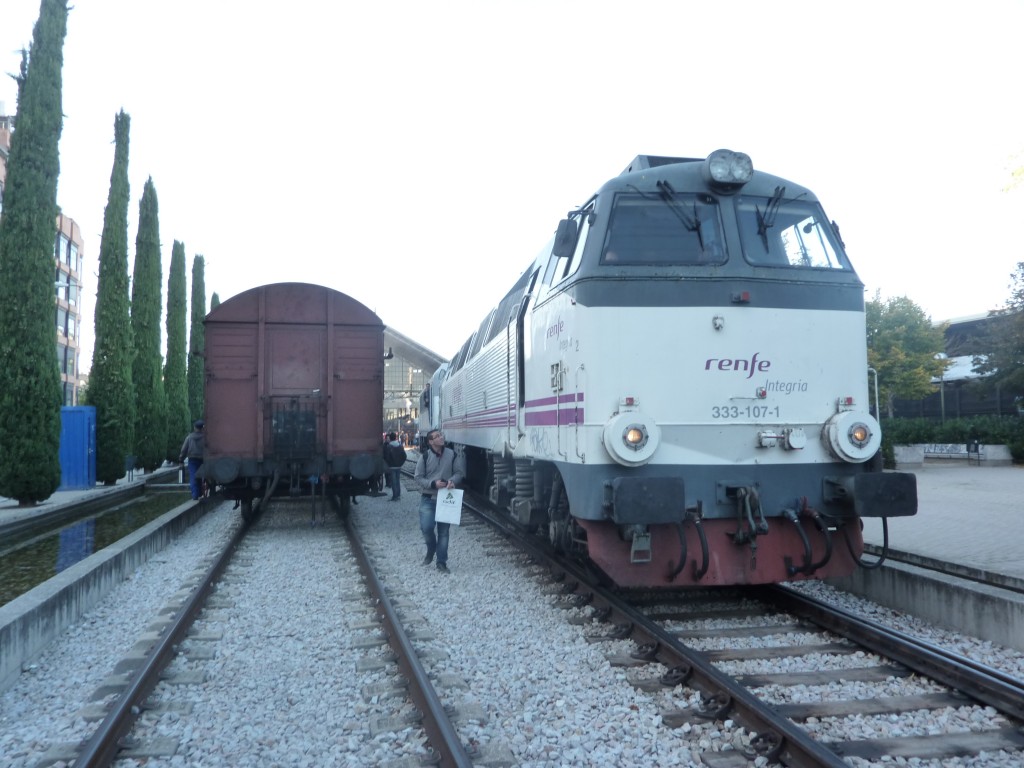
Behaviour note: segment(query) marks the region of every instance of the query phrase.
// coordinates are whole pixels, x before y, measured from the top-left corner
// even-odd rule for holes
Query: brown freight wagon
[[[351,496],[368,493],[371,479],[384,472],[381,451],[384,359],[382,322],[375,313],[353,298],[327,287],[298,283],[280,283],[250,289],[222,303],[205,317],[205,398],[206,450],[203,468],[208,482],[219,487],[226,497],[240,501],[244,516],[252,515],[254,500],[283,495],[327,498],[341,513],[347,513]]]

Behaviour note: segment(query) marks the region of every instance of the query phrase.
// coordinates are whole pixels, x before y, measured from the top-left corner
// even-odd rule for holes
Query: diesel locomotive
[[[845,251],[838,228],[809,189],[755,169],[746,154],[721,149],[702,159],[641,155],[558,223],[549,242],[421,395],[421,427],[436,426],[467,456],[467,484],[488,495],[514,521],[549,538],[555,547],[585,559],[621,587],[666,588],[768,583],[848,574],[861,562],[861,517],[914,515],[918,506],[915,476],[882,470],[880,426],[872,410],[862,285]]]

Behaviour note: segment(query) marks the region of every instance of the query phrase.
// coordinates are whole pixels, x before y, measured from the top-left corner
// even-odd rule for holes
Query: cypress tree
[[[211,312],[218,307],[221,302],[218,293],[214,292],[211,297],[210,310]]]
[[[204,407],[204,371],[205,345],[204,320],[206,313],[204,259],[203,255],[196,255],[193,262],[192,274],[190,341],[188,371],[188,388],[189,406],[192,419],[203,419]]]
[[[136,465],[148,472],[158,468],[164,461],[167,426],[167,411],[162,373],[161,339],[162,289],[161,281],[162,275],[160,248],[157,194],[151,176],[147,181],[141,198],[132,285],[131,308],[131,322],[135,353],[132,370],[135,399],[134,450]]]
[[[89,387],[89,402],[96,407],[97,480],[111,486],[125,474],[125,457],[133,451],[134,399],[132,388],[133,341],[130,320],[127,255],[127,228],[129,199],[128,160],[130,118],[123,110],[114,118],[115,153],[100,245],[98,286],[95,310],[95,347]]]
[[[3,214],[0,218],[0,457],[0,493],[26,506],[48,498],[60,485],[61,382],[54,346],[56,340],[54,270],[56,195],[59,167],[58,145],[62,129],[62,70],[68,11],[66,0],[42,0],[29,55],[23,53],[18,85],[18,107],[7,167]]]
[[[166,458],[174,463],[178,460],[180,449],[185,437],[191,430],[187,378],[186,345],[186,258],[184,244],[176,240],[173,242],[168,286],[166,326],[167,340],[167,355],[164,371],[164,380],[168,409],[166,447]]]

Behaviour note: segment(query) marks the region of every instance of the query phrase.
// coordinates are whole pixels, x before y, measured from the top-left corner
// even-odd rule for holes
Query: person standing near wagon
[[[203,495],[202,482],[197,476],[198,470],[202,466],[205,444],[204,421],[200,419],[194,422],[194,430],[186,437],[181,449],[179,461],[184,464],[187,460],[191,494],[193,500],[197,500]]]
[[[450,524],[435,522],[436,497],[439,489],[456,487],[465,477],[465,459],[446,444],[441,430],[431,430],[427,436],[427,449],[420,452],[413,477],[421,490],[421,499],[419,507],[420,528],[427,546],[427,552],[422,564],[429,565],[436,555],[437,559],[436,568],[442,572],[447,572],[448,549]]]
[[[384,447],[384,457],[392,493],[391,501],[399,501],[401,494],[401,471],[407,459],[406,453],[395,432],[389,432],[388,441]]]

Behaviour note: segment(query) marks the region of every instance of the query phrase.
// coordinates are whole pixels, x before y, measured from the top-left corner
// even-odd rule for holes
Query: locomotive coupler
[[[753,488],[747,487],[736,488],[738,529],[731,535],[735,544],[740,545],[751,543],[756,545],[756,536],[768,534],[768,525],[761,509],[758,493]],[[755,523],[755,513],[758,518]]]

